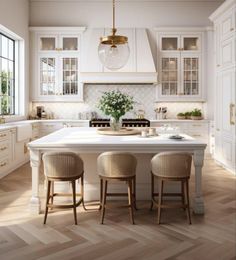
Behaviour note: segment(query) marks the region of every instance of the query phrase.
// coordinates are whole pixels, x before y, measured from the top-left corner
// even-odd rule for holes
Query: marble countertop
[[[122,147],[122,149],[134,149],[137,145],[140,150],[142,146],[145,149],[151,148],[156,149],[157,146],[162,145],[170,147],[178,146],[179,148],[184,147],[198,146],[202,148],[206,148],[206,144],[187,135],[183,134],[184,139],[180,140],[175,140],[169,139],[170,134],[162,134],[152,137],[143,138],[138,135],[116,136],[110,136],[98,134],[96,128],[86,127],[79,128],[64,128],[57,131],[53,133],[31,142],[28,144],[29,148],[40,148],[56,148],[77,147],[89,151],[97,148],[102,149],[103,146],[107,148],[110,146],[115,147]]]
[[[39,122],[46,123],[44,122],[53,123],[89,123],[89,120],[85,120],[69,119],[42,119],[40,120],[23,120],[12,122],[7,123],[3,124],[0,125],[0,130],[6,130],[14,128],[18,126],[18,125],[30,123],[41,123]],[[169,119],[157,120],[151,119],[150,122],[153,123],[180,123],[205,122],[207,122],[211,121],[207,119],[199,120],[185,120],[173,119]]]

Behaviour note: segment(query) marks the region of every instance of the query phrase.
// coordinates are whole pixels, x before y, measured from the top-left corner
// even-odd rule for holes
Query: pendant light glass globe
[[[128,44],[128,38],[125,36],[120,35],[116,35],[115,20],[115,0],[113,0],[113,21],[112,34],[108,36],[101,37],[100,39],[100,43],[98,47],[98,55],[100,60],[104,67],[108,68],[110,70],[117,70],[123,67],[127,62],[129,58],[130,52]]]
[[[117,45],[111,44],[105,44],[101,42],[98,47],[98,55],[101,62],[104,66],[110,70],[117,70],[123,67],[127,62],[129,58],[130,52],[129,46],[128,43],[116,44]]]

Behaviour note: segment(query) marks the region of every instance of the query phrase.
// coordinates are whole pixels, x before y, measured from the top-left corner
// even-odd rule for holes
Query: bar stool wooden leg
[[[159,189],[158,204],[158,224],[160,224],[161,216],[161,208],[162,204],[163,188],[163,180],[161,179],[158,181],[160,182],[159,185]]]
[[[151,203],[150,210],[154,209],[153,208],[153,206],[154,202],[153,204],[154,196],[154,176],[152,172],[151,175]]]
[[[185,197],[184,184],[184,180],[181,180],[181,195],[182,203],[185,207]],[[185,208],[182,209],[185,211]]]
[[[45,213],[44,220],[44,224],[46,224],[47,217],[48,211],[48,205],[50,197],[50,191],[51,185],[51,181],[47,180],[47,189],[46,202]]]
[[[81,190],[82,204],[84,210],[86,211],[87,210],[85,206],[84,199],[84,175],[82,175],[81,178],[80,182],[81,180]]]
[[[73,207],[74,217],[75,225],[77,225],[77,220],[76,205],[76,189],[75,180],[72,181],[72,186],[73,200]]]
[[[104,221],[105,211],[106,200],[107,190],[107,180],[103,180],[105,181],[103,189],[102,199],[102,203],[101,218],[101,223],[102,225]]]
[[[186,191],[187,205],[187,215],[189,223],[190,224],[192,224],[191,219],[190,210],[189,195],[189,181],[188,178],[185,182],[186,187]]]
[[[128,197],[129,205],[130,219],[132,224],[134,224],[133,207],[134,209],[133,196],[132,181],[133,180],[129,180],[128,183]]]
[[[135,176],[132,181],[132,191],[133,189],[132,193],[133,195],[134,209],[137,210],[136,199],[136,176]]]
[[[102,208],[102,204],[103,192],[103,180],[104,179],[100,178],[100,203],[99,210],[103,209]]]
[[[54,181],[51,181],[51,204],[53,204],[54,198]]]

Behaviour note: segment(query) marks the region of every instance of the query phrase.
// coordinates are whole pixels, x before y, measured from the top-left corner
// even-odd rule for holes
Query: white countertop
[[[163,134],[153,137],[142,138],[140,135],[116,136],[112,136],[102,135],[98,134],[96,128],[84,127],[74,127],[72,128],[64,128],[46,136],[29,143],[29,148],[40,148],[56,148],[77,147],[80,149],[90,150],[93,151],[93,149],[104,147],[108,148],[111,147],[113,148],[122,146],[123,149],[133,149],[137,147],[141,152],[140,148],[147,149],[154,148],[158,146],[162,145],[170,147],[191,147],[191,146],[204,148],[207,146],[204,142],[196,140],[193,138],[184,134],[183,133],[184,139],[182,140],[175,140],[169,139],[170,134]]]

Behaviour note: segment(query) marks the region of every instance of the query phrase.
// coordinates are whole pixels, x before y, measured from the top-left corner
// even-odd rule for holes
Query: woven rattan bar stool
[[[100,155],[97,160],[97,164],[98,172],[100,179],[100,193],[101,215],[101,225],[104,221],[105,210],[107,206],[106,203],[106,196],[127,196],[127,193],[107,193],[108,181],[114,180],[127,182],[128,186],[128,196],[129,204],[126,206],[129,207],[130,217],[131,223],[134,224],[133,208],[135,207],[136,194],[135,189],[136,189],[135,185],[136,171],[137,162],[136,158],[132,154],[125,152],[105,152]]]
[[[46,224],[47,216],[49,208],[53,209],[54,208],[73,208],[74,216],[74,221],[77,226],[77,218],[76,207],[82,203],[85,210],[84,201],[84,188],[83,179],[84,171],[83,162],[80,157],[76,154],[71,152],[48,152],[43,155],[44,170],[44,174],[46,178],[47,186],[46,204],[44,220],[44,224]],[[67,181],[71,182],[72,186],[72,194],[62,193],[54,193],[54,181]],[[70,196],[72,195],[73,199],[73,204],[63,204],[57,205],[59,204],[53,204],[53,198],[56,196]],[[76,180],[80,179],[81,187],[81,193],[76,194]],[[76,196],[81,196],[80,200],[76,203]],[[51,198],[51,204],[49,202]]]
[[[156,155],[152,158],[151,163],[151,191],[152,201],[151,208],[152,210],[153,204],[157,205],[158,209],[158,224],[160,224],[161,218],[161,208],[180,208],[187,209],[186,211],[189,223],[191,225],[190,207],[189,202],[189,181],[191,170],[191,166],[192,158],[191,154],[180,152],[164,152]],[[164,181],[177,181],[181,182],[181,193],[163,193]],[[163,196],[180,196],[182,199],[182,203],[176,204],[175,205],[171,204],[163,203]],[[154,182],[155,178],[157,179],[159,184],[158,193],[154,193]],[[158,196],[158,202],[155,198],[155,196]]]

